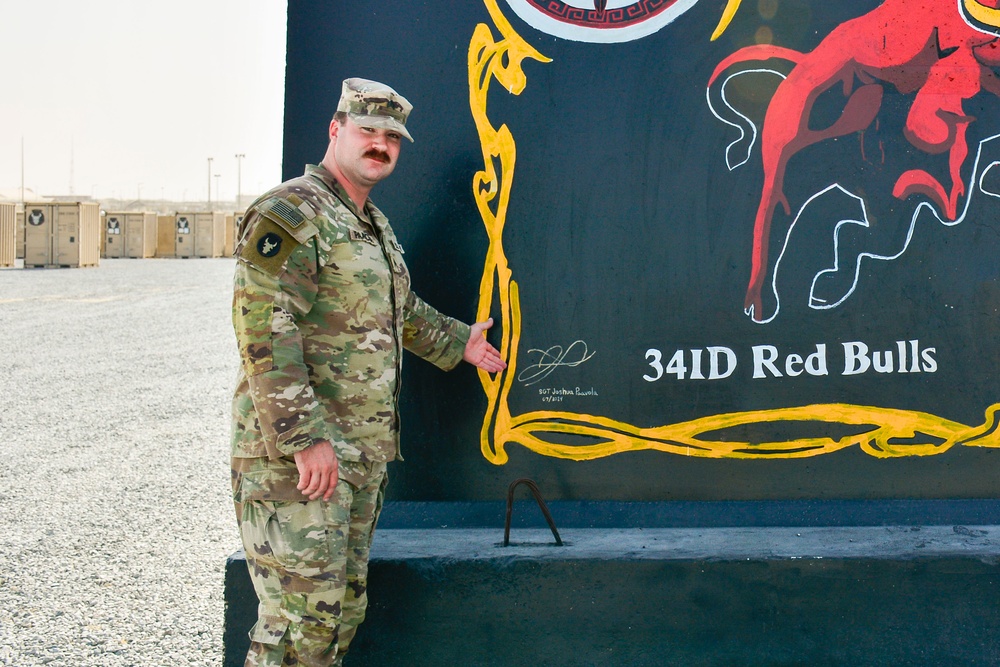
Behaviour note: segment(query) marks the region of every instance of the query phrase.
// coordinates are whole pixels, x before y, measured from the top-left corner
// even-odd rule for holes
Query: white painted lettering
[[[704,379],[701,366],[702,365],[701,358],[703,350],[699,349],[691,349],[692,357],[692,365],[690,379],[696,380]]]
[[[664,375],[664,370],[661,362],[662,358],[662,354],[659,350],[650,348],[646,353],[646,358],[649,364],[653,368],[655,375],[643,375],[643,379],[650,383],[660,379]]]
[[[869,348],[865,343],[856,341],[854,342],[847,342],[842,344],[844,349],[845,356],[844,375],[850,375],[864,373],[869,369],[871,363],[867,355]]]
[[[919,357],[919,340],[911,340],[910,342],[911,356],[911,363],[910,372],[917,373],[921,372]]]
[[[774,363],[778,356],[778,352],[776,347],[769,345],[758,345],[752,347],[754,367],[753,378],[757,379],[767,377],[765,373],[765,369],[771,373],[772,377],[782,377],[782,375]]]
[[[828,375],[826,347],[826,344],[817,344],[815,353],[809,355],[806,359],[806,370],[810,375],[817,376],[824,376]]]
[[[794,377],[801,375],[803,371],[802,368],[804,361],[800,355],[792,353],[786,357],[785,364],[785,371],[787,375]]]
[[[899,354],[899,373],[907,373],[906,364],[906,345],[905,341],[897,341],[897,347]]]
[[[709,379],[723,379],[729,377],[735,370],[737,366],[737,357],[734,351],[727,347],[714,346],[708,348],[710,359],[710,366]],[[726,359],[725,370],[720,372],[720,355]]]
[[[938,365],[934,356],[936,353],[936,348],[931,347],[922,351],[921,356],[923,363],[923,370],[926,372],[933,373],[937,371]]]
[[[892,373],[894,369],[893,361],[894,363],[893,351],[874,351],[872,359],[874,370],[879,373]]]

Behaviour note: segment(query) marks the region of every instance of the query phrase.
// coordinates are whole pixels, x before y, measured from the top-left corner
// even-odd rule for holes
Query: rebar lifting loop
[[[535,482],[528,478],[519,478],[510,484],[508,489],[505,528],[503,546],[506,547],[510,545],[510,533],[514,494],[516,487],[523,484],[528,487],[535,499],[547,522],[554,537],[556,546],[564,546],[560,537],[551,514],[546,504],[541,495],[539,488]]]

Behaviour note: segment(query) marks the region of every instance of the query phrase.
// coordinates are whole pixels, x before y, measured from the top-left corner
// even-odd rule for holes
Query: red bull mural
[[[764,185],[753,227],[753,257],[745,303],[746,313],[759,322],[774,316],[764,311],[762,295],[766,281],[772,217],[779,205],[788,216],[792,210],[784,189],[789,160],[804,147],[838,137],[859,135],[858,151],[865,151],[864,131],[877,122],[885,87],[914,94],[902,133],[913,146],[927,155],[948,154],[948,175],[943,181],[917,164],[901,172],[893,185],[892,195],[899,200],[924,198],[941,222],[957,222],[961,198],[976,186],[966,186],[970,148],[965,137],[968,128],[976,119],[965,111],[963,104],[979,94],[1000,95],[1000,81],[992,69],[1000,64],[1000,45],[995,32],[1000,24],[1000,11],[983,5],[952,0],[913,3],[902,0],[888,0],[872,11],[835,28],[808,54],[771,44],[750,45],[725,58],[713,71],[709,84],[714,84],[725,74],[729,79],[742,71],[761,72],[747,65],[777,59],[792,63],[769,104],[760,137]],[[812,106],[820,95],[837,86],[844,97],[842,113],[833,123],[817,129],[810,125]],[[814,296],[818,308],[832,305]]]

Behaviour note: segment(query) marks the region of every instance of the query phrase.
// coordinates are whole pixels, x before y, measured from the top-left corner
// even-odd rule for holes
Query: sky
[[[0,43],[0,62],[5,63],[0,81],[0,191],[19,190],[22,183],[39,194],[146,199],[207,200],[210,186],[212,201],[234,200],[238,189],[245,196],[262,192],[280,181],[286,23],[286,0],[1,0],[4,31]]]

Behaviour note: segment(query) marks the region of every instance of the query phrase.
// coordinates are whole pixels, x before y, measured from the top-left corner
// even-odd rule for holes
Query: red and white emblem
[[[506,0],[508,4],[519,17],[533,27],[553,36],[569,40],[600,43],[611,43],[631,41],[650,35],[668,24],[696,4],[698,0]]]

